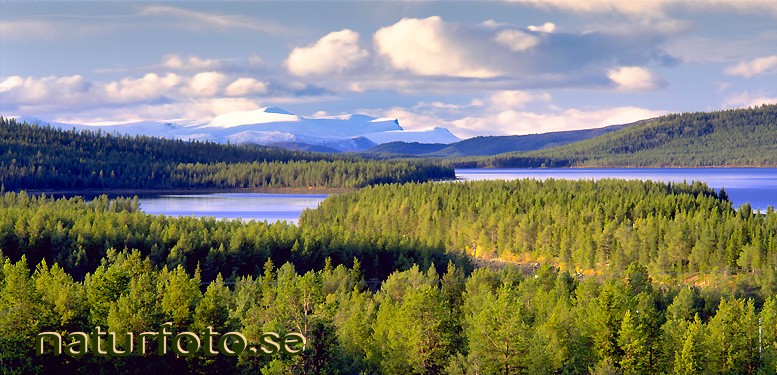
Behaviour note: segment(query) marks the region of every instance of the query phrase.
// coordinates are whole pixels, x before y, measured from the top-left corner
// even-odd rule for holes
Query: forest
[[[377,185],[330,197],[318,209],[305,211],[298,225],[151,216],[138,210],[136,199],[56,199],[6,191],[0,202],[0,247],[4,264],[0,273],[0,327],[0,364],[6,373],[126,373],[170,371],[201,373],[321,374],[559,374],[563,373],[626,374],[769,374],[777,371],[777,308],[775,272],[777,217],[773,209],[754,213],[746,205],[735,209],[725,195],[702,184],[677,184],[614,180],[588,181],[522,180],[509,182],[423,183]],[[309,341],[299,356],[261,355],[176,357],[151,355],[122,357],[34,355],[33,336],[39,332],[88,332],[98,325],[112,332],[156,331],[163,322],[172,322],[176,331],[202,332],[208,325],[220,332],[239,331],[253,344],[263,332],[301,332]]]
[[[247,145],[225,145],[207,142],[194,142],[86,131],[66,131],[0,118],[0,182],[5,190],[92,190],[129,189],[148,190],[171,189],[223,189],[308,188],[336,188],[351,189],[378,183],[397,183],[455,178],[453,168],[415,161],[373,161],[347,156],[292,151]]]
[[[512,152],[487,157],[451,159],[446,163],[460,167],[495,167],[499,168],[520,167],[534,168],[547,167],[756,167],[777,166],[777,146],[773,143],[777,136],[777,105],[764,105],[759,107],[719,111],[672,114],[627,125],[620,130],[561,146],[526,152]]]
[[[454,166],[664,166],[775,165],[777,105],[752,109],[670,115],[637,123],[592,139],[545,150],[483,158],[432,160],[367,160],[354,155],[333,155],[259,147],[58,130],[0,119],[0,372],[11,374],[86,373],[93,374],[176,373],[317,374],[777,374],[777,214],[771,206],[763,213],[745,205],[733,207],[724,190],[717,191],[702,183],[670,183],[615,180],[535,180],[452,182]],[[27,191],[197,190],[233,190],[270,188],[340,189],[317,208],[304,211],[297,224],[150,215],[141,211],[137,197],[60,197]],[[118,334],[159,331],[168,321],[174,332],[241,332],[251,346],[260,344],[264,333],[301,333],[307,341],[300,355],[243,353],[237,356],[132,354],[118,357],[57,355],[51,347],[36,356],[35,336],[42,332],[92,332],[95,327]]]

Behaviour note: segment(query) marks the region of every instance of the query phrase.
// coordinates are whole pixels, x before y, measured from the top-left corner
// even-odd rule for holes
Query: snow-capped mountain
[[[461,140],[445,128],[440,127],[436,127],[430,130],[414,131],[396,130],[364,134],[363,136],[376,143],[380,144],[400,141],[410,143],[414,142],[421,143],[441,143],[448,144],[460,141]]]
[[[17,118],[31,123],[46,124],[65,129],[85,129],[134,135],[144,135],[178,139],[206,140],[224,143],[251,143],[260,145],[295,144],[306,144],[329,147],[342,151],[362,151],[378,144],[398,141],[428,143],[452,143],[461,140],[444,128],[415,131],[407,131],[402,128],[397,119],[378,118],[357,114],[311,118],[302,117],[276,107],[267,107],[252,111],[234,112],[215,117],[209,121],[199,121],[185,120],[136,122],[116,124],[75,124],[47,122],[32,118]]]

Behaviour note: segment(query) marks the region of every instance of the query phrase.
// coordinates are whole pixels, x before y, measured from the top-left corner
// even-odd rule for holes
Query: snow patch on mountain
[[[411,131],[389,131],[364,134],[364,136],[377,144],[381,144],[400,141],[402,142],[435,143],[439,143],[448,144],[460,141],[460,139],[451,133],[447,129],[439,127],[432,128],[434,129]]]
[[[244,111],[234,112],[218,116],[213,119],[204,126],[210,127],[227,128],[243,125],[276,123],[283,122],[297,122],[303,119],[299,116],[295,115],[276,107],[267,107],[252,111]]]
[[[404,130],[397,119],[377,118],[361,114],[353,114],[312,118],[308,118],[296,115],[276,107],[267,107],[252,111],[234,112],[218,116],[209,121],[202,121],[178,119],[170,121],[151,121],[116,123],[71,124],[45,121],[29,117],[18,118],[18,120],[42,125],[46,124],[63,129],[89,130],[132,135],[143,135],[175,139],[209,141],[224,143],[249,143],[261,145],[292,143],[301,143],[324,146],[344,151],[362,151],[378,144],[398,141],[428,143],[452,143],[460,140],[444,128],[415,131]]]

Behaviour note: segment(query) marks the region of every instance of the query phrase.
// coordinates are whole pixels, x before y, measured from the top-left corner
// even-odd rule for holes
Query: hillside
[[[765,105],[756,108],[676,114],[664,116],[631,124],[618,131],[602,135],[598,137],[562,146],[530,152],[504,154],[489,158],[459,160],[453,164],[486,167],[708,167],[728,167],[741,166],[754,167],[777,166],[777,105]]]
[[[123,189],[155,190],[160,189],[253,189],[276,188],[356,188],[375,183],[396,183],[453,177],[453,169],[418,162],[384,161],[368,161],[353,157],[284,150],[246,145],[226,145],[207,142],[189,142],[142,136],[126,136],[88,131],[67,131],[8,120],[0,118],[0,182],[5,190],[40,189],[48,190]]]
[[[437,143],[433,144],[427,144],[396,142],[378,145],[365,152],[370,154],[397,155],[409,155],[429,157],[454,157],[487,156],[510,152],[520,152],[529,151],[567,144],[592,138],[621,129],[624,125],[616,125],[603,128],[556,132],[538,134],[507,136],[481,136],[468,139],[446,145]]]
[[[439,151],[449,146],[445,144],[437,143],[402,142],[392,142],[378,145],[364,152],[369,154],[390,155],[424,155]]]

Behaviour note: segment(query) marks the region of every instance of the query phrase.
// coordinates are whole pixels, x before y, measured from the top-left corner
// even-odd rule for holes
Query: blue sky
[[[671,112],[703,111],[777,103],[777,1],[618,1],[520,0],[516,1],[352,2],[337,1],[317,2],[0,2],[0,115],[29,116],[51,121],[87,123],[188,119],[204,121],[224,113],[276,106],[303,116],[333,115],[355,112],[398,119],[407,130],[443,126],[462,138],[480,135],[522,134],[597,127],[628,122]]]

